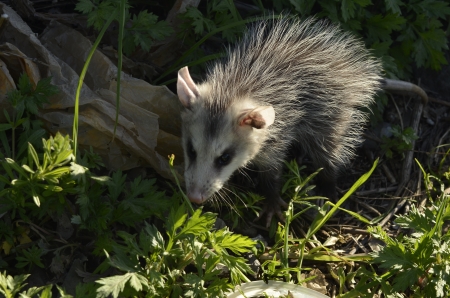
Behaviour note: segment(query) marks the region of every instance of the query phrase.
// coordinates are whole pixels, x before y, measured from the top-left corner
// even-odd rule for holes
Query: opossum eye
[[[216,163],[220,166],[224,166],[230,163],[231,159],[231,154],[227,153],[222,154],[220,157],[219,156],[216,160]]]
[[[187,154],[190,160],[193,161],[195,160],[197,155],[195,149],[193,147],[191,140],[188,140],[187,145]]]

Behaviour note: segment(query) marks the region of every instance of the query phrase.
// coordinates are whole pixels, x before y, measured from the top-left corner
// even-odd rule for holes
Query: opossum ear
[[[266,128],[272,124],[273,124],[275,117],[275,112],[272,106],[262,106],[246,112],[242,114],[239,118],[239,125],[241,126],[245,125],[249,125],[254,128],[259,129]]]
[[[177,93],[180,100],[183,106],[190,109],[192,104],[195,100],[195,98],[199,96],[199,92],[197,86],[193,81],[190,75],[187,67],[182,67],[178,72],[177,89]]]

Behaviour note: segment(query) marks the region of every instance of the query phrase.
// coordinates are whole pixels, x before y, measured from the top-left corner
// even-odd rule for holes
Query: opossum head
[[[249,98],[229,99],[225,100],[226,96],[219,96],[212,89],[208,81],[200,85],[195,84],[189,74],[187,66],[178,72],[177,90],[178,96],[185,110],[182,114],[183,129],[182,134],[182,143],[184,151],[185,165],[185,178],[187,194],[190,200],[195,203],[200,204],[208,200],[211,196],[222,188],[224,184],[236,170],[244,166],[256,156],[268,135],[268,127],[274,122],[275,112],[272,106],[259,106]]]

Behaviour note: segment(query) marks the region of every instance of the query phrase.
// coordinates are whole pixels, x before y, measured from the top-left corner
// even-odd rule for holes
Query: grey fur
[[[186,151],[186,140],[188,136],[194,110],[202,109],[201,120],[204,126],[203,135],[210,140],[223,137],[223,133],[233,133],[233,123],[224,121],[229,109],[239,101],[249,101],[260,106],[272,106],[275,111],[275,119],[273,124],[264,129],[264,133],[258,153],[250,160],[238,166],[243,167],[251,164],[261,172],[262,180],[272,184],[272,179],[279,179],[279,173],[290,148],[295,147],[300,153],[307,153],[316,167],[325,167],[322,176],[327,180],[333,180],[338,169],[347,163],[354,154],[355,147],[359,144],[367,116],[361,109],[372,104],[374,94],[380,89],[381,64],[369,54],[362,41],[341,30],[337,26],[310,18],[302,22],[296,19],[285,19],[260,22],[252,26],[234,48],[228,49],[226,58],[216,63],[209,68],[206,79],[198,88],[193,88],[194,95],[185,100],[187,109],[183,116],[183,143]],[[187,170],[193,165],[187,160]],[[277,175],[265,174],[275,170]],[[269,196],[273,196],[277,189],[270,192]],[[274,181],[272,188],[279,188]]]

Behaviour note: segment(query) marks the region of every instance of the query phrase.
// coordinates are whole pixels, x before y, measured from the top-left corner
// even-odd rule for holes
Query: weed
[[[172,208],[170,213],[165,222],[167,239],[152,225],[146,224],[138,236],[122,232],[118,234],[122,239],[123,245],[117,244],[113,246],[114,256],[107,254],[110,265],[127,273],[101,279],[96,282],[102,285],[98,290],[100,297],[117,297],[121,294],[127,296],[144,292],[153,297],[178,297],[182,296],[195,297],[221,297],[235,285],[243,281],[249,281],[246,275],[252,272],[245,259],[241,255],[252,250],[254,242],[247,237],[231,233],[227,228],[213,231],[213,227],[216,216],[211,213],[202,213],[201,209],[197,209],[191,217],[187,218],[185,206],[181,206],[176,209]],[[229,270],[230,280],[221,277],[222,271],[217,266],[222,263]]]
[[[399,126],[393,126],[391,130],[392,134],[392,138],[383,137],[383,142],[381,146],[382,149],[385,153],[386,157],[392,158],[394,151],[399,153],[403,155],[407,151],[412,149],[412,142],[418,139],[418,136],[414,132],[414,130],[410,127],[408,127],[402,131]]]
[[[123,39],[120,40],[123,42],[123,48],[125,55],[130,55],[138,46],[145,51],[149,50],[155,40],[161,40],[169,36],[173,33],[173,29],[164,21],[157,21],[157,16],[147,10],[141,11],[136,15],[132,15],[129,11],[130,6],[128,1],[122,1],[125,3],[121,5],[121,1],[113,1],[109,0],[105,1],[95,0],[80,0],[76,6],[76,10],[86,15],[88,19],[88,26],[92,26],[97,30],[101,30],[107,22],[112,14],[115,20],[122,23],[126,22],[128,26],[124,27]],[[124,12],[123,19],[121,19],[120,12]]]
[[[286,220],[285,225],[278,224],[275,238],[276,244],[271,248],[270,253],[274,256],[272,260],[268,260],[262,264],[263,271],[266,278],[282,278],[286,281],[292,281],[291,273],[295,273],[297,282],[302,282],[300,274],[305,268],[302,267],[304,258],[316,260],[322,260],[333,261],[346,259],[337,256],[333,259],[333,253],[329,251],[319,242],[311,239],[333,215],[339,209],[346,212],[364,222],[368,223],[370,222],[358,214],[341,208],[340,207],[351,194],[368,179],[374,170],[378,161],[375,162],[371,170],[358,179],[355,183],[339,201],[335,204],[328,201],[320,207],[309,202],[309,200],[315,200],[321,197],[308,197],[307,193],[314,187],[308,186],[308,182],[317,175],[320,169],[306,178],[302,178],[299,171],[305,167],[299,168],[295,161],[286,164],[292,175],[287,181],[283,187],[282,191],[292,193],[292,197],[286,215]],[[317,213],[304,238],[300,239],[293,238],[290,234],[290,226],[294,220],[310,209],[314,209]],[[308,252],[305,250],[307,242],[312,241],[319,245],[319,247]],[[289,261],[290,255],[295,255],[297,258],[297,263],[295,267],[290,266]],[[295,213],[294,205],[302,206],[301,211]],[[277,252],[280,257],[276,258]]]
[[[28,155],[21,167],[14,159],[7,158],[0,163],[10,178],[8,179],[1,175],[0,178],[4,184],[9,186],[0,191],[0,197],[4,197],[8,201],[11,208],[24,207],[27,202],[27,198],[33,198],[34,203],[39,207],[43,198],[56,195],[61,202],[64,202],[66,194],[75,192],[74,183],[70,177],[70,167],[68,164],[72,161],[73,157],[69,138],[57,133],[55,137],[48,140],[43,140],[43,148],[42,161],[40,161],[38,154],[32,145],[29,142],[28,149]]]
[[[170,200],[164,197],[164,193],[156,190],[155,183],[156,179],[148,180],[138,177],[128,185],[125,184],[126,175],[119,171],[112,174],[112,178],[106,177],[96,177],[90,184],[84,184],[85,188],[77,196],[77,203],[79,206],[79,214],[72,216],[72,223],[79,225],[81,229],[86,229],[102,236],[112,236],[109,233],[111,226],[115,223],[119,223],[124,225],[130,227],[142,222],[147,218],[154,215],[161,216],[170,204]]]
[[[439,179],[428,174],[422,168],[425,183],[428,188],[430,179],[437,180],[441,186],[440,194],[435,202],[429,192],[429,200],[433,202],[431,206],[421,211],[413,205],[408,213],[397,217],[395,223],[408,234],[401,234],[396,238],[389,236],[380,226],[369,227],[369,231],[373,236],[382,240],[386,245],[379,251],[372,253],[373,260],[370,265],[377,265],[386,271],[380,274],[375,270],[362,267],[355,272],[354,277],[359,280],[355,288],[341,297],[367,297],[373,295],[378,290],[388,297],[400,297],[402,293],[414,293],[414,297],[448,297],[450,290],[448,283],[450,279],[450,249],[449,245],[450,235],[444,228],[444,222],[450,218],[450,196],[444,192],[444,185]]]
[[[8,92],[7,99],[12,108],[12,116],[6,108],[3,112],[8,123],[0,124],[0,137],[3,147],[3,152],[0,150],[0,157],[10,157],[13,159],[18,159],[22,158],[22,154],[27,151],[27,143],[31,143],[35,144],[46,133],[42,128],[42,123],[32,117],[38,113],[38,109],[42,108],[43,104],[48,102],[49,97],[59,92],[56,86],[50,84],[51,78],[46,78],[41,80],[34,86],[26,74],[22,74],[19,79],[17,89]],[[11,130],[11,140],[9,141],[5,131]],[[20,128],[20,136],[17,140],[16,132]]]
[[[0,274],[0,293],[4,295],[5,298],[14,298],[19,296],[22,297],[52,297],[52,289],[53,285],[44,286],[40,287],[31,287],[26,290],[21,291],[27,284],[25,283],[26,279],[30,276],[29,274],[13,276],[8,275],[4,272]],[[68,295],[58,286],[56,286],[58,290],[59,296],[65,298],[72,298],[72,296]]]
[[[191,25],[195,33],[199,37],[203,37],[205,34],[223,26],[238,22],[242,20],[242,18],[236,8],[234,3],[231,1],[226,1],[214,0],[208,2],[205,15],[196,7],[189,7],[183,15],[184,18],[190,20]],[[228,42],[233,42],[242,34],[245,25],[239,22],[239,25],[234,27],[224,29],[221,33],[223,38]]]

